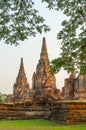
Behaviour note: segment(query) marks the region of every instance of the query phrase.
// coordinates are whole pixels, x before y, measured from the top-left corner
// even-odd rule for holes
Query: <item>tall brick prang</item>
[[[46,43],[46,39],[44,38],[43,37],[42,50],[41,48],[40,58],[36,67],[36,72],[34,72],[32,80],[33,80],[32,83],[33,81],[32,86],[34,90],[35,88],[36,92],[36,96],[45,96],[43,95],[48,94],[53,95],[53,93],[56,88],[56,83],[55,76],[51,74],[51,70],[50,63],[48,56]]]

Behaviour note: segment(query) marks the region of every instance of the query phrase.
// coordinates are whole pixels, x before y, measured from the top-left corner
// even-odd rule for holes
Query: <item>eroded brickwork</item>
[[[64,87],[62,89],[62,97],[60,97],[64,100],[67,99],[65,100],[76,99],[81,99],[79,100],[84,99],[86,99],[86,74],[84,75],[78,75],[76,78],[75,73],[73,73],[68,77],[70,78],[65,79]]]
[[[14,103],[15,102],[23,102],[29,99],[29,91],[30,87],[26,77],[25,70],[24,69],[23,58],[21,58],[20,68],[19,71],[18,75],[16,79],[16,81],[13,87]]]
[[[32,85],[33,89],[37,90],[36,91],[36,96],[45,96],[45,94],[52,96],[54,96],[54,91],[56,91],[56,81],[55,76],[51,74],[50,62],[49,59],[47,51],[46,40],[47,39],[43,38],[42,49],[41,48],[40,58],[36,67],[36,72],[34,72],[32,80],[33,80],[33,84]]]

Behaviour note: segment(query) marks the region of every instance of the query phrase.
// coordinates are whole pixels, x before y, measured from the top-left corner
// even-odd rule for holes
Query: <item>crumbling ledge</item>
[[[58,123],[69,124],[75,124],[86,123],[86,102],[62,102],[58,103],[53,109],[52,112],[48,117],[47,119]]]
[[[55,122],[63,124],[75,124],[86,123],[86,102],[59,102],[55,104],[54,103],[52,107],[40,106],[26,106],[19,104],[0,104],[0,120],[16,120],[31,119],[46,118],[44,119],[50,120],[54,122]]]

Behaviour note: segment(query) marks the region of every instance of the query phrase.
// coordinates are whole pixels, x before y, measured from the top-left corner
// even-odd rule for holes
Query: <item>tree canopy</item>
[[[21,39],[21,41],[23,41],[29,37],[27,36],[34,36],[38,33],[42,33],[43,31],[45,32],[50,30],[48,26],[45,23],[44,25],[44,21],[45,21],[43,17],[41,17],[38,13],[38,9],[37,11],[34,7],[34,3],[33,0],[0,0],[0,40],[4,39],[5,43],[13,45],[11,44],[13,44],[17,45]]]
[[[62,22],[62,27],[63,27],[61,31],[57,34],[57,38],[60,39],[61,39],[61,49],[62,51],[59,58],[53,60],[52,63],[52,70],[55,74],[56,73],[61,69],[62,66],[68,73],[74,71],[75,71],[82,74],[86,73],[86,0],[44,0],[42,1],[47,2],[49,10],[50,9],[54,9],[58,11],[60,10],[61,11],[67,16],[67,19]]]
[[[57,73],[61,68],[62,67],[69,73],[73,71],[77,71],[77,72],[82,74],[86,73],[86,0],[41,0],[41,2],[46,2],[47,4],[47,8],[52,9],[54,9],[58,11],[60,10],[61,11],[67,16],[67,19],[62,22],[62,30],[57,34],[57,38],[61,40],[61,49],[62,51],[59,58],[53,60],[52,63],[52,71],[53,73]],[[42,33],[43,31],[45,32],[50,30],[50,28],[46,25],[44,23],[44,18],[42,17],[38,14],[38,10],[34,9],[34,0],[4,0],[0,1],[0,40],[4,39],[5,43],[9,44],[13,44],[17,45],[21,39],[22,41],[28,38],[28,36],[34,36],[38,33]]]

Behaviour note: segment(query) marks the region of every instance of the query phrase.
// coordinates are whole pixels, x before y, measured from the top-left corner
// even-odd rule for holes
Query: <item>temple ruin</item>
[[[51,73],[51,69],[50,62],[48,54],[47,49],[46,39],[44,37],[43,39],[42,46],[39,61],[38,59],[38,63],[36,67],[36,71],[33,73],[32,80],[32,89],[30,86],[27,80],[24,68],[23,58],[21,58],[21,60],[19,72],[13,87],[13,94],[9,95],[8,96],[8,101],[11,102],[25,102],[31,100],[35,102],[36,101],[40,99],[46,98],[47,99],[51,98],[57,100],[57,99],[61,101],[64,100],[73,100],[86,99],[86,74],[84,75],[78,75],[77,77],[75,72],[72,72],[69,77],[64,80],[64,86],[61,92],[56,86],[56,81],[55,76]]]
[[[16,79],[16,82],[14,83],[13,90],[14,102],[20,102],[18,101],[23,102],[29,99],[29,93],[30,87],[26,77],[25,70],[24,69],[23,58],[21,58],[20,68],[19,71],[18,75]]]
[[[54,91],[56,91],[56,81],[55,76],[51,74],[51,70],[50,63],[48,56],[46,42],[45,38],[43,38],[42,49],[41,48],[40,58],[36,67],[36,72],[34,72],[32,80],[32,88],[35,89],[36,98],[37,97],[41,97],[39,96],[44,97],[47,95],[54,97]]]
[[[41,49],[40,58],[36,67],[36,72],[33,73],[32,80],[32,89],[30,86],[27,80],[24,68],[23,58],[21,58],[21,60],[19,72],[13,87],[13,95],[8,95],[8,101],[11,102],[25,102],[30,100],[34,100],[38,98],[40,99],[41,98],[56,98],[54,99],[60,98],[60,90],[56,88],[56,81],[55,77],[51,72],[50,62],[49,59],[47,49],[46,40],[47,39],[43,38],[42,48]]]
[[[65,79],[64,87],[62,88],[61,99],[64,100],[77,100],[86,99],[86,74],[82,75],[80,75],[76,76],[75,72],[74,72],[70,74],[69,78]]]
[[[55,77],[51,72],[50,62],[49,59],[47,49],[46,40],[44,37],[43,40],[40,56],[38,63],[36,67],[36,71],[33,73],[32,80],[32,89],[30,86],[27,80],[24,67],[23,58],[21,58],[20,64],[20,68],[15,82],[13,86],[13,94],[9,94],[8,97],[8,103],[2,104],[0,104],[0,119],[7,120],[15,120],[32,119],[36,119],[40,118],[46,119],[59,123],[67,124],[71,124],[86,123],[86,102],[83,102],[83,98],[84,99],[86,100],[86,74],[84,75],[78,75],[77,77],[75,72],[72,72],[69,76],[69,78],[66,78],[64,82],[64,86],[61,92],[56,86],[56,81]],[[75,101],[73,100],[79,100],[79,102]],[[67,103],[66,101],[67,99]]]

